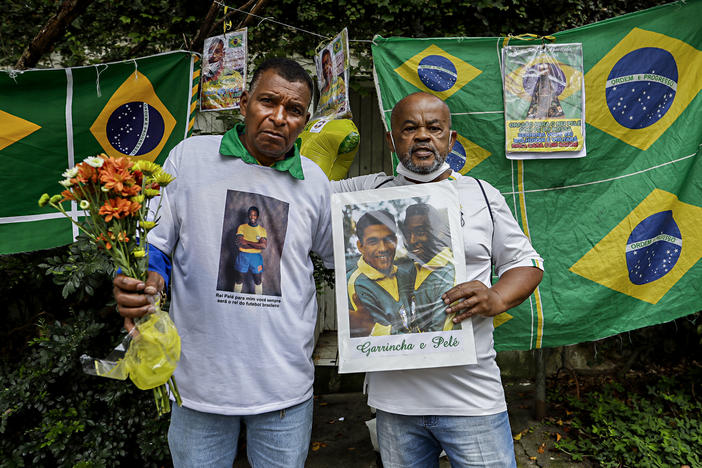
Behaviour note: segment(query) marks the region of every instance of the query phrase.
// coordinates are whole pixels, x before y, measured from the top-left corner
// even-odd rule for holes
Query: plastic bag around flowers
[[[86,355],[80,356],[84,372],[93,375],[123,380],[128,376],[137,387],[142,390],[152,389],[166,383],[173,373],[180,358],[180,338],[174,324],[167,313],[158,309],[153,313],[145,316],[138,320],[135,327],[111,353],[103,360],[95,359]]]

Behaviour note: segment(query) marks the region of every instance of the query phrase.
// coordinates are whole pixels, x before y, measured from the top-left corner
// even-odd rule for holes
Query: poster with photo
[[[348,33],[345,27],[330,43],[321,43],[315,56],[315,61],[318,87],[320,92],[319,99],[313,119],[322,117],[331,118],[352,118],[349,100],[349,56]]]
[[[208,111],[238,109],[240,97],[245,87],[247,75],[247,28],[217,36],[210,37],[205,40],[202,61],[200,104],[200,111]]]
[[[455,325],[440,296],[454,286],[465,281],[466,270],[458,195],[450,181],[332,195],[332,225],[333,229],[340,373],[450,366],[476,363],[472,321],[467,320]]]
[[[507,46],[502,49],[503,87],[505,116],[506,154],[508,159],[576,158],[586,156],[585,135],[585,99],[582,48],[581,44],[541,44],[534,46]]]

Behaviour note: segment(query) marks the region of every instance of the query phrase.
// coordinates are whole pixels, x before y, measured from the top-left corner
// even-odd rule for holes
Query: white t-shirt
[[[187,139],[172,149],[163,169],[177,178],[165,189],[159,223],[149,236],[149,242],[170,256],[173,264],[171,314],[181,336],[182,354],[175,375],[184,406],[198,411],[229,415],[255,414],[283,409],[305,401],[312,396],[314,368],[311,358],[317,309],[310,251],[318,252],[328,267],[333,266],[329,196],[329,182],[317,165],[302,156],[303,180],[294,179],[289,173],[258,165],[248,164],[239,158],[218,153],[222,136],[200,136]],[[232,282],[222,283],[222,275],[232,276],[236,251],[233,246],[237,227],[246,220],[247,210],[252,203],[259,208],[259,222],[266,227],[268,243],[261,256],[276,255],[275,269],[268,265],[263,274],[264,295],[234,293]],[[267,295],[267,279],[279,265],[279,293]],[[243,298],[244,305],[235,303]]]
[[[372,372],[367,373],[366,379],[369,405],[387,412],[408,415],[439,415],[478,416],[495,414],[507,410],[498,366],[495,360],[492,317],[476,316],[472,317],[478,364],[424,369]],[[495,266],[496,275],[500,276],[512,267],[535,266],[534,259],[542,266],[542,261],[520,228],[499,191],[486,182],[481,181],[492,211],[494,225],[479,183],[474,179],[453,172],[451,176],[458,190],[464,226],[463,233],[468,276],[467,281],[478,280],[489,286],[491,282],[491,261]],[[403,176],[390,177],[380,173],[331,183],[334,192],[347,192],[413,184]]]

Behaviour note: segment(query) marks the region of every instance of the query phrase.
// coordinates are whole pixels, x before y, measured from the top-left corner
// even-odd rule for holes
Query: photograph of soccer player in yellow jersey
[[[265,229],[258,222],[260,213],[258,207],[252,206],[247,210],[248,222],[240,225],[237,230],[235,242],[239,251],[235,263],[235,279],[234,292],[242,292],[244,276],[250,273],[253,277],[255,288],[255,294],[261,295],[263,290],[262,282],[263,268],[263,258],[261,253],[267,246],[267,234]]]
[[[226,198],[217,289],[237,293],[271,296],[281,296],[280,264],[288,223],[288,204],[274,198],[252,193],[229,190]]]
[[[439,210],[430,204],[411,199],[407,200],[395,200],[381,203],[383,209],[360,210],[358,206],[348,210],[349,215],[354,212],[356,220],[349,220],[345,223],[353,232],[346,240],[346,273],[349,309],[350,337],[390,335],[427,332],[448,331],[453,329],[452,317],[445,313],[446,307],[440,296],[455,285],[454,255],[451,246],[450,228],[445,210]]]
[[[445,331],[453,329],[452,314],[445,314],[446,306],[437,291],[447,291],[455,285],[455,270],[448,221],[444,214],[430,204],[418,203],[407,207],[401,229],[409,257],[412,261],[410,295],[410,308],[415,318],[415,327],[422,331]]]

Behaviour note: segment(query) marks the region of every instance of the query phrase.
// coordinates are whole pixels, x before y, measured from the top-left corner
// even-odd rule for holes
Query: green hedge
[[[171,466],[166,439],[168,417],[156,418],[152,391],[139,391],[131,383],[87,375],[82,372],[79,357],[83,354],[104,358],[122,339],[121,320],[110,301],[112,269],[106,258],[82,239],[75,244],[55,250],[0,258],[0,291],[6,306],[4,321],[6,326],[0,333],[2,343],[0,350],[0,467],[54,467]]]

